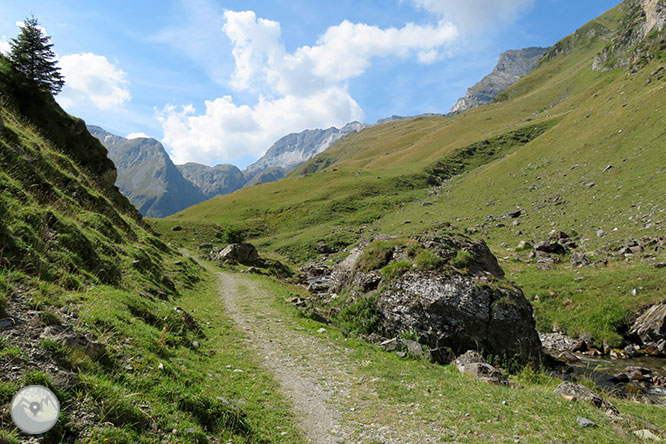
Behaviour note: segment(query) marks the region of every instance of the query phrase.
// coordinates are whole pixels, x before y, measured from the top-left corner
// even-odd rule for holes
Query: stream
[[[651,370],[650,377],[666,376],[666,359],[653,357],[640,357],[625,359],[611,359],[604,357],[589,357],[576,353],[578,361],[569,364],[573,371],[574,375],[583,376],[591,380],[600,388],[621,397],[635,397],[654,404],[666,405],[666,387],[640,384],[635,382],[617,383],[610,380],[615,375],[624,372],[626,367],[634,366],[647,368]]]

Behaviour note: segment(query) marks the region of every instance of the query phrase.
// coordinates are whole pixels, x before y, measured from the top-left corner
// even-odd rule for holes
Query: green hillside
[[[653,31],[643,38],[639,35],[645,19],[640,2],[628,0],[554,45],[535,70],[498,97],[494,103],[451,117],[434,116],[386,123],[349,135],[278,182],[252,187],[199,204],[155,225],[165,233],[172,224],[186,225],[187,241],[213,240],[215,232],[229,225],[244,229],[261,249],[271,250],[297,264],[320,256],[315,249],[321,242],[338,249],[378,232],[402,236],[416,235],[446,222],[487,241],[512,279],[524,287],[531,299],[552,287],[556,294],[548,303],[537,301],[537,319],[541,329],[560,328],[574,335],[591,332],[598,340],[621,344],[620,332],[642,306],[664,299],[664,277],[651,264],[664,260],[664,249],[625,259],[611,254],[632,238],[663,236],[666,181],[663,159],[666,142],[666,82],[664,78],[665,31]],[[551,230],[560,230],[578,237],[578,250],[595,259],[608,258],[610,265],[573,269],[567,255],[550,270],[537,270],[535,262],[514,250],[521,239],[533,243],[547,238]],[[627,293],[637,286],[654,289],[630,298]],[[523,213],[515,222],[505,215],[519,207]],[[590,286],[572,280],[580,274]]]
[[[115,187],[116,171],[103,146],[87,130],[83,121],[66,114],[49,95],[15,72],[6,58],[0,56],[0,400],[0,438],[12,443],[27,442],[10,420],[9,404],[17,390],[26,385],[47,385],[61,401],[61,414],[55,427],[32,443],[143,443],[180,442],[184,443],[274,441],[276,436],[299,443],[300,433],[294,428],[288,406],[271,377],[243,352],[238,333],[225,319],[212,274],[158,239],[131,204]],[[249,370],[248,375],[230,374],[207,377],[232,362]],[[242,395],[247,400],[241,408],[230,401]],[[285,430],[284,437],[275,430],[276,423]],[[206,297],[207,305],[201,306],[200,296]]]

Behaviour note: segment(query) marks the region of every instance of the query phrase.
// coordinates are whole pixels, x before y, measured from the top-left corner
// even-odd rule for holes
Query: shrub
[[[434,270],[439,268],[443,264],[443,259],[439,257],[430,249],[426,249],[417,254],[415,260],[415,264],[418,269],[423,270]]]
[[[463,250],[459,250],[456,255],[456,256],[452,261],[452,265],[457,268],[462,269],[466,268],[473,262],[474,258],[472,254]]]
[[[397,279],[412,268],[412,264],[407,261],[397,261],[382,268],[381,273],[383,279],[389,281],[393,281]]]
[[[245,239],[245,233],[242,229],[231,227],[227,227],[224,231],[222,235],[222,239],[227,243],[242,243]]]
[[[362,298],[356,302],[343,308],[338,315],[336,319],[340,327],[347,329],[350,333],[355,335],[364,334],[370,334],[378,330],[379,318],[379,311],[377,305],[378,295],[374,294]]]
[[[357,267],[362,271],[367,271],[380,268],[388,264],[391,259],[394,247],[402,242],[398,240],[377,240],[368,245],[359,259]]]

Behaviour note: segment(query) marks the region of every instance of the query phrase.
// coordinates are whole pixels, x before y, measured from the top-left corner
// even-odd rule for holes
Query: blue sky
[[[116,1],[112,2],[24,0],[0,2],[0,50],[7,49],[7,40],[18,33],[17,22],[34,13],[52,39],[68,84],[57,99],[67,111],[121,136],[144,134],[162,141],[176,163],[195,161],[207,164],[230,163],[243,167],[255,160],[281,136],[309,128],[340,126],[355,119],[370,123],[387,116],[447,112],[460,96],[494,67],[501,51],[532,46],[549,46],[620,2],[617,0],[338,0],[334,2],[290,0],[257,1],[215,0]]]

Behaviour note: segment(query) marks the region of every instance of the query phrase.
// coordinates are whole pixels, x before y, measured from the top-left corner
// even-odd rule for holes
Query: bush
[[[415,264],[418,269],[423,270],[434,270],[439,268],[443,263],[443,259],[439,257],[432,250],[428,249],[422,251],[418,253],[415,259]]]
[[[459,250],[456,255],[456,256],[452,261],[452,265],[460,269],[464,269],[468,267],[474,260],[474,258],[472,254],[463,250]]]
[[[242,229],[231,227],[227,227],[224,231],[222,235],[222,240],[228,243],[242,243],[245,239],[245,233]]]
[[[361,334],[370,334],[378,330],[379,318],[379,311],[377,305],[378,295],[371,295],[362,298],[356,302],[343,308],[338,315],[336,319],[340,327],[347,329],[352,334],[358,335]]]
[[[357,267],[362,271],[368,271],[380,268],[388,264],[391,260],[394,247],[403,242],[396,240],[377,240],[368,245],[359,259]]]
[[[381,273],[383,279],[387,281],[393,281],[397,279],[412,268],[412,264],[407,261],[397,261],[382,268]]]

